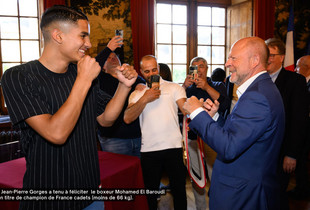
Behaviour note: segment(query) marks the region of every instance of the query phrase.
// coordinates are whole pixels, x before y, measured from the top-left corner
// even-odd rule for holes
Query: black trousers
[[[308,130],[307,137],[304,144],[301,153],[301,155],[298,160],[297,158],[297,163],[295,172],[296,182],[296,190],[299,190],[305,193],[309,193],[310,189],[310,186],[308,172],[308,168],[307,164],[309,155],[310,145],[310,131]],[[308,128],[310,127],[310,120],[308,120]]]
[[[283,167],[284,156],[281,156],[280,159],[280,161],[278,165],[278,170],[280,187],[281,191],[280,193],[281,198],[280,209],[283,210],[289,210],[289,203],[287,191],[288,186],[290,179],[290,173],[288,173],[284,172]]]
[[[186,171],[183,162],[182,152],[182,148],[178,148],[174,149],[170,149],[151,152],[141,152],[141,163],[143,174],[144,181],[146,189],[155,190],[159,190],[160,182],[164,170],[167,173],[169,180],[172,196],[173,194],[174,209],[177,210],[187,209],[186,191],[185,187],[186,181]],[[147,194],[147,199],[150,210],[157,210],[157,195]]]

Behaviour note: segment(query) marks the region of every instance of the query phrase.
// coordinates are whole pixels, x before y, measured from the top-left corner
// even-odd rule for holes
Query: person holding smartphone
[[[104,151],[127,155],[140,157],[141,139],[141,133],[138,119],[127,125],[123,120],[124,112],[127,107],[128,103],[129,94],[127,98],[121,113],[113,125],[109,127],[98,126],[98,138],[100,142],[101,148]],[[115,52],[111,52],[104,65],[102,70],[98,76],[99,81],[100,85],[100,89],[112,96],[114,95],[117,89],[119,83],[117,73],[117,68],[121,66],[121,62]],[[145,80],[139,75],[136,81],[131,88],[130,93],[134,91],[137,84],[145,84]],[[119,38],[116,35],[113,39]]]
[[[206,59],[199,57],[194,57],[190,63],[190,68],[193,68],[193,74],[196,68],[197,75],[194,79],[192,74],[188,74],[182,86],[186,91],[187,97],[196,96],[197,98],[209,99],[213,100],[218,100],[220,104],[219,112],[222,116],[229,107],[229,98],[227,97],[225,85],[221,82],[215,82],[211,80],[211,78],[207,77],[208,65]],[[206,209],[206,190],[200,188],[193,182],[192,182],[196,205],[198,209]],[[205,158],[208,174],[209,181],[211,179],[212,171],[214,162],[216,158],[216,153],[208,145],[204,144],[204,148]],[[197,140],[197,135],[191,130],[188,135],[190,140]]]
[[[124,122],[130,123],[139,117],[142,135],[141,156],[141,163],[144,181],[146,189],[155,190],[159,189],[162,172],[165,171],[168,176],[174,203],[174,209],[183,210],[187,209],[186,191],[185,189],[186,177],[185,168],[183,161],[182,137],[179,126],[178,113],[178,108],[183,112],[183,105],[186,100],[185,90],[179,85],[175,83],[166,81],[159,77],[159,85],[151,85],[151,82],[157,82],[154,76],[159,74],[159,66],[155,57],[151,55],[147,55],[142,58],[140,63],[142,75],[149,85],[142,90],[136,90],[129,96],[129,104],[124,115]],[[157,210],[157,194],[148,194],[147,198],[150,210]]]

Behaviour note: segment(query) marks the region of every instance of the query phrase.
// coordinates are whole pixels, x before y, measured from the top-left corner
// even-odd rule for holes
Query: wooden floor
[[[290,210],[310,210],[310,197],[306,198],[308,199],[302,200],[294,200],[290,198],[289,204],[290,206]],[[169,192],[165,195],[161,197],[158,203],[158,210],[173,210],[173,207],[172,196]],[[188,210],[196,210],[195,202],[191,183],[189,178],[187,177],[186,185],[187,199],[187,204]],[[294,176],[292,176],[288,188],[288,190],[293,189],[295,186],[295,180]],[[162,183],[166,185],[167,183],[168,185],[168,180],[166,176],[162,179]],[[309,166],[309,178],[310,176],[310,159],[308,164]],[[209,186],[209,182],[206,187],[206,190],[208,190],[210,185]],[[207,198],[207,204],[209,200],[207,195],[206,200]]]

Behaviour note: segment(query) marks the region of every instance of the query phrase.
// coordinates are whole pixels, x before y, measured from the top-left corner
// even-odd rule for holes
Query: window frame
[[[169,4],[174,5],[184,5],[188,6],[187,11],[187,53],[186,72],[188,75],[188,71],[190,64],[191,59],[198,55],[198,46],[203,46],[198,44],[198,25],[197,14],[198,6],[215,7],[219,7],[225,9],[225,26],[223,27],[225,30],[225,41],[223,45],[219,45],[225,47],[224,48],[224,65],[227,58],[226,51],[227,53],[227,7],[230,6],[230,1],[223,0],[217,2],[219,3],[215,3],[211,0],[198,0],[200,1],[194,0],[190,1],[184,0],[155,0],[155,7],[157,10],[157,3]],[[154,33],[155,31],[155,56],[158,57],[157,38],[157,29],[156,10],[155,12],[154,23],[155,28]],[[207,60],[209,68],[210,70],[212,65],[218,66],[222,64],[213,64],[212,61]],[[210,47],[218,45],[212,43],[212,38]],[[170,45],[174,45],[172,42]],[[172,60],[172,65],[174,64]],[[212,53],[211,56],[212,58]],[[173,76],[173,71],[172,74]]]
[[[37,16],[22,16],[20,15],[19,4],[20,0],[17,0],[17,15],[4,15],[0,14],[0,17],[13,17],[18,18],[19,37],[15,39],[11,39],[1,38],[0,36],[0,78],[2,78],[3,72],[3,63],[18,63],[20,64],[27,63],[22,61],[22,53],[21,42],[25,40],[38,41],[39,49],[39,55],[40,57],[42,52],[43,46],[43,40],[42,33],[41,33],[39,25],[41,21],[41,14],[42,16],[44,10],[43,5],[43,0],[36,0],[37,4]],[[12,41],[10,40],[18,41],[20,49],[19,50],[20,61],[18,62],[3,62],[2,59],[2,50],[1,41],[3,40],[7,40]],[[26,38],[28,39],[22,39],[21,36],[21,28],[20,19],[22,18],[37,18],[38,22],[38,38],[36,39],[32,39]],[[1,81],[0,84],[0,90],[1,88],[0,94],[0,98],[1,102],[0,103],[0,114],[4,114],[4,115],[8,114],[8,111],[6,105],[5,107],[3,92],[2,93]]]
[[[189,20],[188,13],[189,15],[188,10],[187,8],[187,22],[185,26],[187,27],[186,43],[185,44],[175,43],[172,42],[173,40],[173,33],[169,34],[171,35],[171,41],[170,43],[160,43],[158,44],[157,39],[157,26],[158,24],[163,25],[170,25],[172,31],[173,26],[178,26],[183,25],[185,24],[175,24],[171,22],[172,23],[157,23],[156,19],[158,18],[156,17],[157,11],[156,12],[155,10],[154,24],[155,30],[154,28],[155,38],[155,44],[154,42],[155,48],[154,46],[155,51],[155,55],[158,59],[158,45],[163,45],[167,45],[171,46],[171,62],[169,63],[164,63],[166,64],[170,67],[172,76],[173,78],[173,73],[174,69],[173,65],[186,65],[186,68],[188,68],[188,53],[189,55],[188,49],[189,51],[188,45],[189,41],[188,30],[188,18]],[[186,46],[186,50],[187,54],[186,58],[187,62],[185,63],[183,63],[173,62],[173,52],[174,46],[183,46],[185,45]],[[155,9],[157,10],[157,3],[164,3],[171,4],[171,6],[176,5],[185,5],[188,9],[189,5],[187,1],[182,2],[170,1],[158,1],[156,2],[155,3]],[[172,11],[172,6],[171,9]]]

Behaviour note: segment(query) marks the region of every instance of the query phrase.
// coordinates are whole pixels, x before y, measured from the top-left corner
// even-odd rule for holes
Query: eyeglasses
[[[281,54],[270,54],[269,57],[272,58],[273,58],[277,55],[283,55]]]

